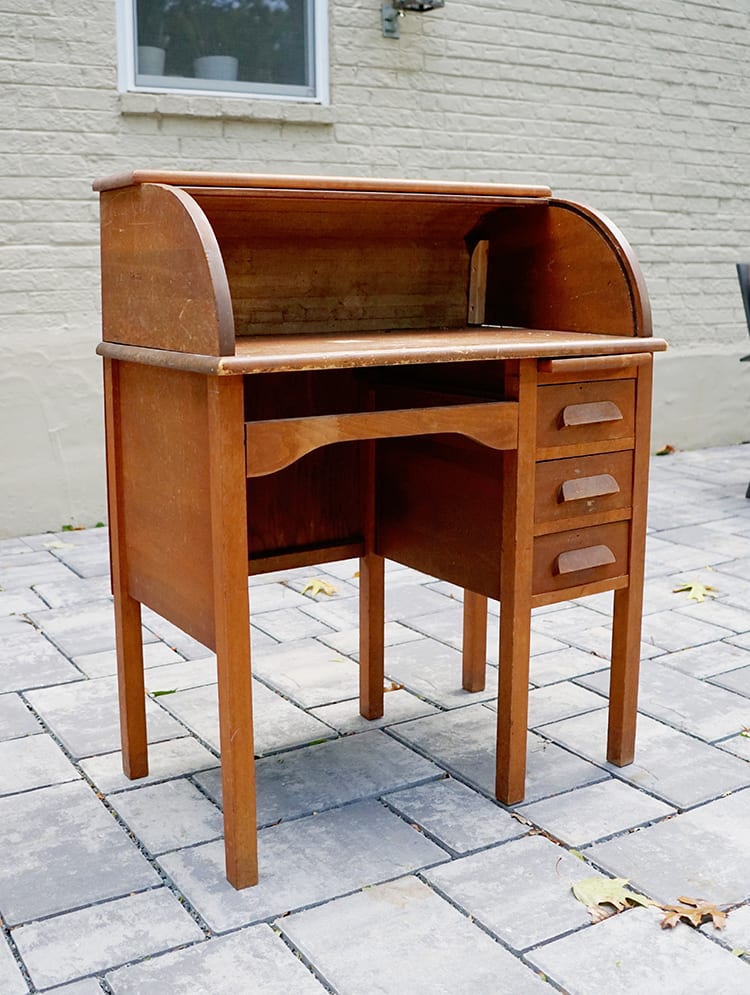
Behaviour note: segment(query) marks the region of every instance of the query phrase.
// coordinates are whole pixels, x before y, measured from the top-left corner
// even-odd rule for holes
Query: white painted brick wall
[[[448,0],[444,10],[403,18],[400,42],[381,37],[378,0],[330,0],[331,108],[253,100],[116,93],[115,0],[0,0],[0,466],[2,470],[0,536],[104,518],[100,372],[94,349],[99,337],[97,204],[89,184],[96,176],[130,167],[151,167],[354,174],[548,183],[558,195],[584,200],[609,214],[634,244],[651,291],[656,333],[669,339],[680,378],[670,379],[670,359],[660,361],[655,440],[689,447],[750,438],[750,371],[735,361],[749,347],[733,264],[750,256],[750,72],[746,54],[750,9],[746,0]],[[710,399],[721,396],[721,418],[714,417]],[[698,402],[691,377],[703,381]]]

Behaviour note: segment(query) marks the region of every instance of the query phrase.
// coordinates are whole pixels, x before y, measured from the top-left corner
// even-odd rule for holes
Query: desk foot
[[[463,616],[462,684],[462,688],[468,692],[479,692],[485,689],[487,623],[487,610],[488,598],[464,589]]]

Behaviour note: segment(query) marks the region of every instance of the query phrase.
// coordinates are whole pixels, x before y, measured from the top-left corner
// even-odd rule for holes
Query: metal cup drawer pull
[[[581,478],[565,480],[560,487],[558,498],[558,503],[564,503],[616,494],[620,492],[620,488],[615,478],[610,474],[600,474]]]
[[[623,419],[622,413],[616,404],[611,401],[599,401],[595,402],[579,403],[565,406],[561,413],[561,421],[562,427],[572,427],[617,421]]]
[[[584,548],[565,551],[559,554],[556,561],[556,572],[561,575],[611,564],[616,562],[616,557],[610,548],[604,544]]]

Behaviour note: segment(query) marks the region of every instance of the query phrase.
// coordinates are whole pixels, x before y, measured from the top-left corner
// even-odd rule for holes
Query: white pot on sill
[[[208,55],[194,59],[194,77],[204,79],[235,81],[238,75],[238,59],[232,56],[222,55]]]
[[[143,75],[160,76],[164,75],[165,59],[166,52],[164,48],[154,46],[138,45],[138,73]]]

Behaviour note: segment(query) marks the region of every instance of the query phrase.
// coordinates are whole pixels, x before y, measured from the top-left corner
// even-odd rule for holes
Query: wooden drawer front
[[[612,453],[547,461],[536,464],[535,523],[552,522],[576,517],[629,508],[632,502],[633,455],[631,449]]]
[[[610,524],[555,533],[537,537],[534,546],[534,563],[533,594],[542,594],[605,580],[627,574],[629,522],[625,521]]]
[[[540,387],[538,393],[537,448],[556,447],[611,440],[632,438],[634,433],[635,380],[615,380],[611,381],[596,381]]]

